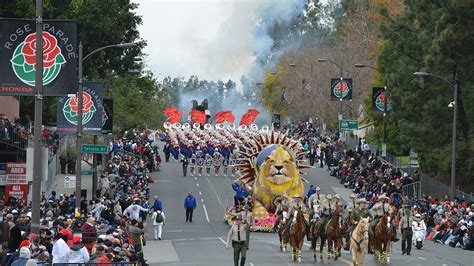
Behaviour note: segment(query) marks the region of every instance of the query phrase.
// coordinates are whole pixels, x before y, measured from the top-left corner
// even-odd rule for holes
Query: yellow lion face
[[[277,147],[265,160],[261,167],[260,177],[264,178],[268,182],[280,185],[281,184],[293,181],[293,180],[297,175],[296,167],[294,159],[289,153],[289,152],[281,147]]]

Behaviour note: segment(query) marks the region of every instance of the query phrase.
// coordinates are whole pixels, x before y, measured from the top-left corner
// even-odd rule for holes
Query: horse
[[[328,244],[328,259],[333,253],[334,248],[334,259],[335,261],[341,256],[342,240],[345,232],[342,223],[342,207],[338,204],[331,217],[327,226],[326,233]]]
[[[283,211],[281,215],[282,215],[282,217],[277,226],[280,245],[280,251],[285,252],[286,252],[287,248],[288,239],[288,235],[286,231],[287,230],[285,225],[288,218],[288,213],[285,211]]]
[[[368,249],[369,229],[370,224],[369,222],[369,218],[362,218],[357,225],[352,233],[350,237],[350,246],[352,257],[353,265],[364,266],[364,258],[367,247]]]
[[[385,213],[379,221],[375,228],[374,235],[374,243],[375,249],[374,253],[376,258],[381,262],[386,261],[388,264],[390,261],[391,244],[392,238],[392,231],[391,227],[392,218],[389,214]]]
[[[315,262],[316,260],[316,256],[317,242],[318,238],[321,238],[320,249],[321,257],[322,255],[322,250],[324,245],[323,234],[318,229],[320,222],[320,221],[318,218],[317,220],[311,223],[310,227],[311,241],[311,245],[310,250],[313,251],[313,255]]]
[[[303,220],[304,218],[301,209],[294,211],[292,224],[290,228],[289,235],[289,242],[292,249],[291,252],[291,259],[294,261],[301,262],[301,253],[304,240],[306,233],[306,226]]]

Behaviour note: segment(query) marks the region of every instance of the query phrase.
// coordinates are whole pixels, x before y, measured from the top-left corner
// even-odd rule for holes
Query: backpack
[[[156,215],[155,222],[158,223],[162,223],[164,220],[161,212],[157,212],[157,217]]]

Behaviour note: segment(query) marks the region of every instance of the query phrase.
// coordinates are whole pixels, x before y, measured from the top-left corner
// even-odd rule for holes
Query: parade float
[[[228,173],[246,186],[250,194],[250,201],[252,205],[253,224],[251,226],[251,231],[270,232],[275,224],[277,203],[284,194],[290,198],[296,195],[302,195],[304,191],[304,181],[302,169],[311,167],[303,164],[303,158],[306,153],[300,142],[290,138],[285,133],[274,130],[267,126],[258,127],[254,122],[259,113],[256,109],[249,109],[242,117],[238,126],[234,124],[234,118],[231,111],[225,111],[217,113],[213,120],[214,124],[209,123],[209,115],[204,111],[193,108],[189,114],[189,123],[179,124],[182,114],[173,107],[164,111],[169,118],[164,126],[165,130],[162,140],[168,143],[173,156],[177,161],[179,156],[190,159],[191,175],[196,167],[199,176],[206,163],[206,158],[222,158],[223,173],[226,177]],[[239,206],[228,206],[223,219],[230,224],[231,218],[237,214],[240,210]]]

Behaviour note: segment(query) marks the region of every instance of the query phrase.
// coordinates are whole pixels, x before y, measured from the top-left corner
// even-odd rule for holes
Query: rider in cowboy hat
[[[283,194],[283,195],[277,198],[276,201],[276,205],[277,207],[275,212],[277,216],[272,232],[275,233],[279,224],[283,217],[283,211],[289,212],[289,201],[288,196],[287,194]]]
[[[378,223],[380,219],[385,213],[389,213],[389,215],[392,211],[392,206],[388,203],[387,202],[388,198],[383,194],[379,196],[378,201],[379,202],[375,203],[371,210],[375,217],[370,227],[372,233],[375,233],[375,228]]]
[[[328,220],[329,217],[335,209],[336,206],[334,201],[332,199],[332,195],[328,193],[325,199],[320,206],[321,217],[321,221],[320,221],[318,230],[321,232],[326,225],[329,219]]]
[[[320,206],[325,198],[325,196],[319,192],[321,191],[320,187],[316,187],[316,193],[310,196],[307,203],[310,210],[310,219],[314,219],[313,218],[314,215],[319,213],[320,211]],[[317,207],[318,209],[316,210],[313,208]]]
[[[352,212],[350,214],[349,218],[351,221],[351,225],[346,232],[346,245],[344,249],[348,250],[350,241],[347,241],[350,236],[351,236],[352,232],[355,228],[360,220],[363,218],[371,217],[369,218],[372,219],[372,216],[369,211],[366,207],[366,202],[367,202],[365,198],[361,198],[357,199],[356,203],[358,206],[358,208],[354,208]]]
[[[296,211],[300,212],[297,214],[302,215],[302,219],[305,224],[306,230],[307,239],[309,240],[310,238],[309,225],[303,215],[307,210],[306,205],[303,203],[301,195],[297,194],[293,195],[293,200],[290,204],[289,211],[289,218],[286,225],[287,227],[287,233],[289,234],[291,223],[292,222],[295,211]]]

